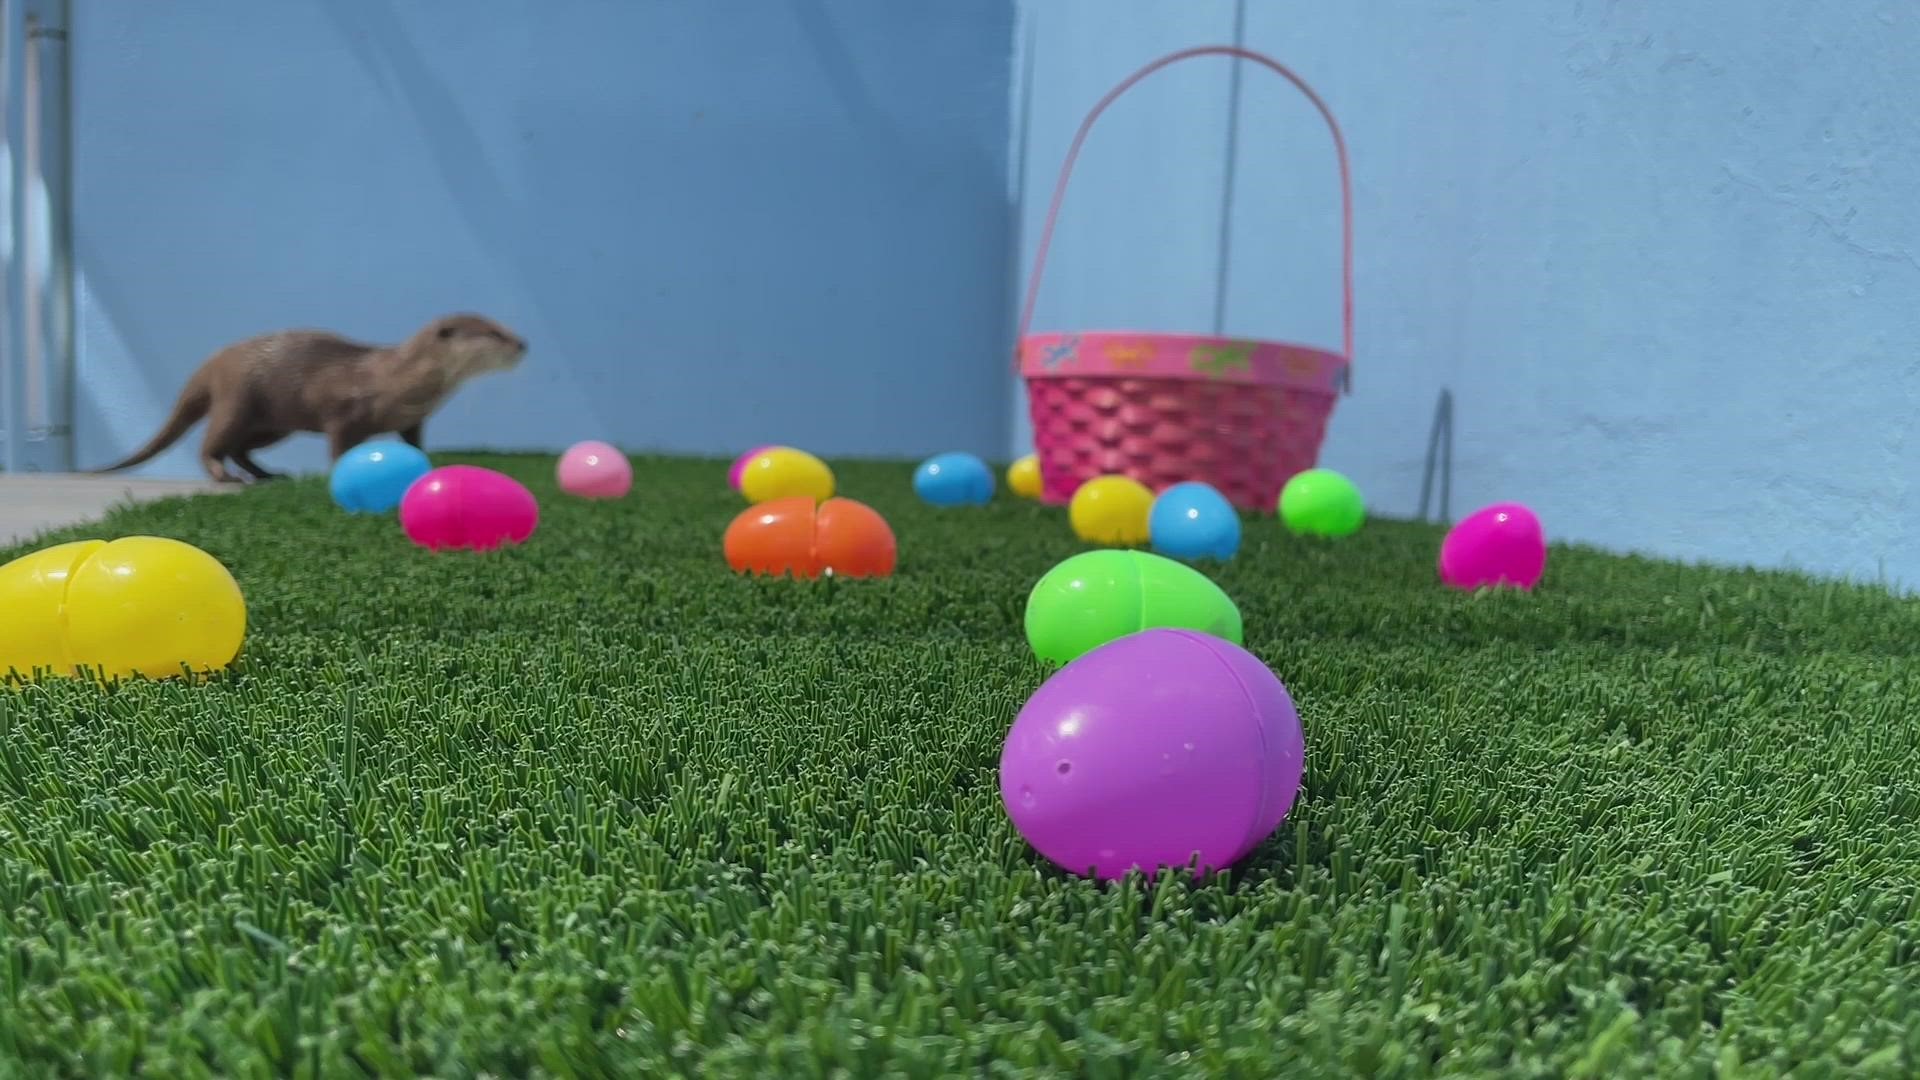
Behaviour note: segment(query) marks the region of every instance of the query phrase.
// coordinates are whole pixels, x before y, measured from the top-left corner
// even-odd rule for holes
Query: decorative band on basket
[[[1343,357],[1330,351],[1290,343],[1214,337],[1209,335],[1130,332],[1087,332],[1032,333],[1021,341],[1021,372],[1026,378],[1107,377],[1138,379],[1186,379],[1219,382],[1288,386],[1337,393],[1342,386],[1347,363]]]

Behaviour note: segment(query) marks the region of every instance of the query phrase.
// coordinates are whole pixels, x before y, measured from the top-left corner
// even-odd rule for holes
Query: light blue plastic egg
[[[1240,546],[1242,529],[1240,518],[1231,504],[1214,486],[1191,480],[1169,487],[1156,498],[1149,515],[1149,532],[1152,550],[1169,557],[1187,560],[1209,558],[1224,561],[1233,558]]]
[[[433,469],[430,460],[424,452],[404,442],[381,440],[361,444],[344,453],[333,466],[330,477],[330,492],[336,504],[350,512],[365,513],[387,513],[397,508],[409,486]]]
[[[992,500],[995,484],[993,472],[982,459],[969,453],[952,452],[937,455],[922,462],[914,474],[913,485],[916,494],[925,501],[937,506],[982,505]]]

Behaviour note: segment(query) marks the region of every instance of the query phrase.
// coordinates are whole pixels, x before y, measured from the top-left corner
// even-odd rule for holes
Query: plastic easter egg
[[[1150,538],[1149,519],[1154,498],[1152,492],[1137,480],[1121,475],[1105,475],[1088,480],[1075,491],[1069,506],[1069,519],[1075,534],[1087,542],[1123,546],[1145,544]]]
[[[42,671],[60,675],[72,674],[74,666],[66,638],[65,606],[67,589],[75,569],[106,544],[98,539],[58,544],[20,557],[0,567],[0,653],[0,681],[10,673],[24,680]]]
[[[576,443],[563,454],[556,466],[556,478],[561,489],[570,494],[589,499],[617,499],[626,495],[632,487],[633,474],[630,462],[617,448],[597,439]]]
[[[1441,546],[1438,569],[1444,584],[1467,591],[1484,587],[1513,587],[1530,591],[1542,577],[1547,559],[1547,547],[1541,522],[1529,508],[1517,503],[1502,503],[1483,508],[1457,523],[1447,534]]]
[[[814,559],[821,574],[851,578],[882,577],[892,574],[897,562],[897,542],[892,530],[882,516],[865,504],[846,498],[831,498],[821,503],[815,516]]]
[[[830,498],[816,505],[810,497],[803,495],[755,504],[737,515],[723,536],[723,553],[730,567],[739,573],[810,578],[826,575],[851,578],[884,577],[893,573],[897,560],[897,540],[883,517],[866,505],[847,498]]]
[[[1175,558],[1193,560],[1207,558],[1224,561],[1233,558],[1241,543],[1241,521],[1235,508],[1216,488],[1201,482],[1184,482],[1166,489],[1155,499],[1149,518],[1150,539],[1154,551]]]
[[[1020,498],[1037,499],[1042,495],[1043,481],[1037,454],[1028,454],[1013,462],[1006,471],[1007,488]]]
[[[922,462],[913,476],[913,489],[922,500],[937,506],[983,505],[991,501],[994,489],[993,473],[983,460],[974,455],[962,452],[938,454]]]
[[[739,456],[733,463],[729,470],[728,479],[729,486],[736,491],[740,490],[743,475],[751,460],[766,452],[780,447],[770,444],[756,447]]]
[[[247,619],[244,597],[232,575],[216,558],[192,545],[166,538],[140,536],[111,541],[91,554],[74,569],[66,593],[67,644],[74,663],[109,678],[177,676],[184,668],[198,673],[224,669],[238,656],[244,639]]]
[[[433,468],[428,456],[421,450],[398,440],[380,440],[360,444],[347,451],[332,466],[329,481],[330,494],[338,506],[353,513],[388,513],[396,508],[409,487]]]
[[[802,496],[759,503],[739,513],[729,525],[723,536],[723,553],[730,567],[737,572],[775,576],[790,574],[796,577],[816,577],[817,569],[813,560],[813,532],[817,506],[810,497]]]
[[[100,679],[166,678],[224,670],[238,656],[245,637],[247,618],[244,597],[229,571],[218,560],[195,546],[167,538],[136,536],[107,542],[92,540],[54,546],[0,567],[0,604],[9,615],[0,631],[0,675],[8,669],[29,678],[36,668],[59,675],[86,674]]]
[[[1305,745],[1299,717],[1287,689],[1268,667],[1236,644],[1191,630],[1156,629],[1118,639],[1077,659],[1044,683],[1019,712],[1003,745],[999,773],[1003,804],[1018,831],[1038,853],[1067,871],[1111,881],[1137,868],[1148,874],[1196,864],[1202,874],[1225,868],[1246,856],[1277,829],[1296,801],[1303,772]]]
[[[469,465],[450,465],[433,470],[410,486],[400,505],[399,519],[404,532],[415,544],[436,551],[464,549],[487,552],[506,544],[524,543],[536,529],[539,517],[538,504],[531,492],[517,481],[497,471]]]
[[[820,502],[832,497],[835,489],[834,478],[830,468],[818,457],[801,450],[782,447],[765,451],[749,460],[742,472],[740,490],[750,504],[780,499],[804,496]]]
[[[1146,552],[1108,549],[1087,552],[1065,559],[1041,577],[1029,594],[1023,620],[1027,637],[1036,656],[1047,663],[1064,664],[1118,638],[1151,628],[1193,629],[1238,644],[1242,642],[1242,617],[1236,605],[1212,580],[1189,566]]]
[[[1364,500],[1356,486],[1345,475],[1326,469],[1309,469],[1294,475],[1283,487],[1278,506],[1279,515],[1285,527],[1295,534],[1336,538],[1348,536],[1360,529],[1365,517]]]

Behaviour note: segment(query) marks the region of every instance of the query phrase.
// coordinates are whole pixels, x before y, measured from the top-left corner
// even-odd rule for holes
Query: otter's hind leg
[[[200,460],[209,477],[218,483],[239,483],[242,479],[228,470],[225,461],[235,455],[243,445],[245,422],[239,411],[216,400],[209,413],[201,449]]]
[[[284,474],[271,472],[263,467],[253,460],[248,450],[243,449],[232,452],[231,460],[255,479],[261,481],[270,481],[284,478]]]
[[[229,455],[232,461],[257,480],[265,481],[285,478],[285,474],[273,472],[259,465],[251,456],[252,451],[264,449],[277,443],[286,437],[286,432],[257,432],[238,445],[234,451]]]

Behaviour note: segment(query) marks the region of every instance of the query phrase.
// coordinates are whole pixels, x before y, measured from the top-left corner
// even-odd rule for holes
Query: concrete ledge
[[[121,506],[176,495],[236,492],[243,485],[217,485],[207,481],[163,480],[109,476],[54,474],[0,474],[0,546],[24,543],[44,531],[94,520]]]

